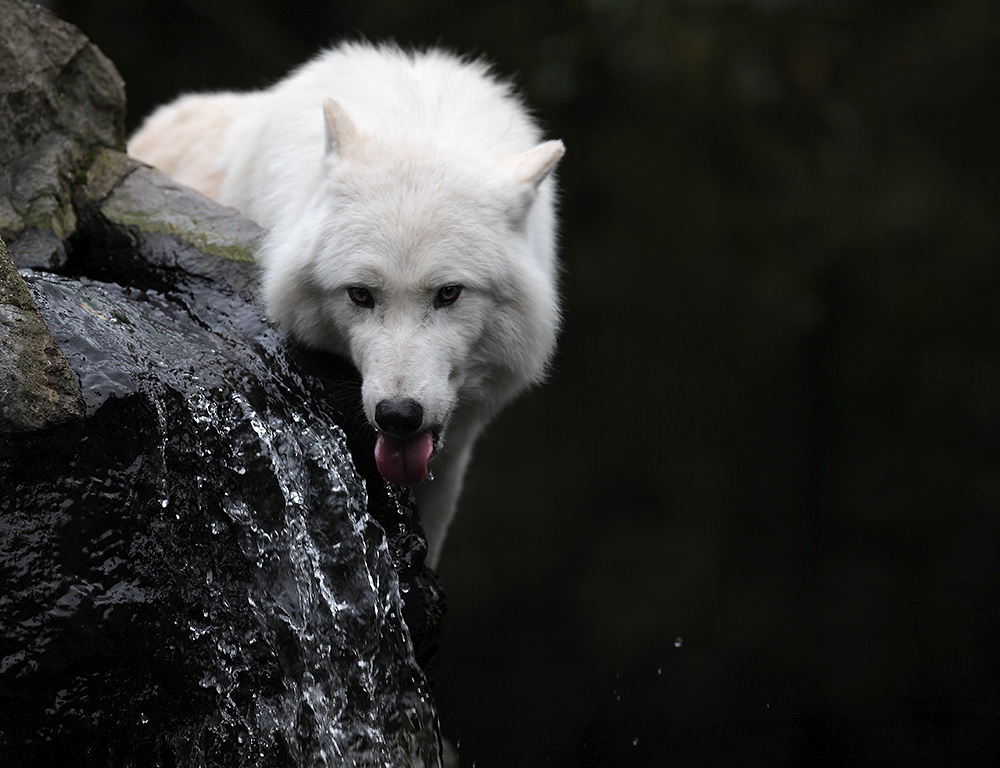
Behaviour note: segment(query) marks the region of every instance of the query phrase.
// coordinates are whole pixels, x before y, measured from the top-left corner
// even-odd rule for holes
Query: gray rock
[[[84,35],[43,8],[15,0],[0,0],[0,236],[6,241],[13,260],[20,267],[58,269],[65,266],[69,238],[77,226],[71,195],[75,176],[84,168],[93,149],[101,147],[124,150],[125,85],[114,66]]]
[[[93,276],[105,276],[120,282],[166,285],[180,277],[238,281],[240,290],[255,291],[256,268],[253,255],[264,233],[257,224],[241,216],[236,209],[222,206],[197,192],[117,151],[102,148],[94,153],[74,197],[79,219],[79,235],[75,240],[75,269]]]
[[[4,243],[0,239],[0,452],[15,450],[19,436],[27,432],[42,430],[81,420],[83,416],[83,398],[79,383],[61,351],[52,338],[31,296],[9,257]]]

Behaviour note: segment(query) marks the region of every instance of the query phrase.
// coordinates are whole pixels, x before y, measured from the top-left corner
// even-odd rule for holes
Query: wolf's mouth
[[[428,476],[428,463],[434,451],[435,441],[433,431],[428,429],[414,434],[401,437],[379,430],[375,446],[375,460],[380,473],[388,482],[402,486],[416,486]]]

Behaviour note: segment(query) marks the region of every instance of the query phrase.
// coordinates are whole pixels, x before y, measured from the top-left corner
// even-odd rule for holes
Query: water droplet
[[[632,738],[632,745],[633,747],[637,747],[639,743],[639,739],[637,736]]]
[[[662,675],[663,673],[662,667],[658,667],[657,672],[658,675]]]
[[[166,498],[165,498],[160,501],[161,507],[165,509],[168,505],[170,501]]]
[[[683,640],[681,637],[676,637],[674,641],[674,646],[675,648],[679,648],[682,646]]]

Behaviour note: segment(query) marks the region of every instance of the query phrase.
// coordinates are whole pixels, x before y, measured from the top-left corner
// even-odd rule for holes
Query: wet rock
[[[121,153],[119,79],[106,59],[77,32],[45,11],[13,0],[0,0],[0,99],[22,111],[0,113],[0,226],[22,271],[0,257],[0,666],[0,766],[241,766],[439,765],[437,719],[425,671],[433,659],[444,600],[439,585],[424,563],[425,547],[412,496],[388,488],[373,465],[373,434],[361,415],[358,375],[344,360],[300,348],[267,323],[259,300],[253,255],[261,228]]]
[[[0,513],[0,760],[4,766],[170,764],[202,767],[223,760],[254,766],[436,764],[438,750],[435,716],[426,679],[416,661],[403,615],[400,582],[385,531],[368,512],[366,482],[355,469],[339,420],[336,391],[349,380],[333,360],[312,360],[326,375],[303,375],[299,351],[261,320],[257,306],[219,284],[167,294],[86,279],[35,274],[25,282],[82,386],[87,418],[70,428],[37,433],[0,461],[4,493]],[[409,517],[405,499],[393,498],[398,518]]]

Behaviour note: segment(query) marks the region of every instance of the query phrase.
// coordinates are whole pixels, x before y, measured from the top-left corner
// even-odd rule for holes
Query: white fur
[[[414,398],[424,407],[424,425],[435,429],[440,438],[431,465],[435,477],[416,487],[432,567],[436,565],[477,434],[498,409],[523,389],[543,377],[554,347],[559,321],[556,275],[552,170],[563,153],[561,142],[546,142],[509,86],[494,79],[484,66],[435,50],[410,54],[394,47],[348,44],[327,51],[269,89],[255,93],[187,96],[154,112],[129,144],[130,152],[261,223],[270,233],[259,255],[268,314],[303,343],[349,356],[362,375],[365,414],[375,426],[375,405],[382,399]],[[446,284],[464,287],[455,304],[435,308],[434,296]],[[359,307],[347,295],[350,287],[366,287],[375,298],[374,308]]]

